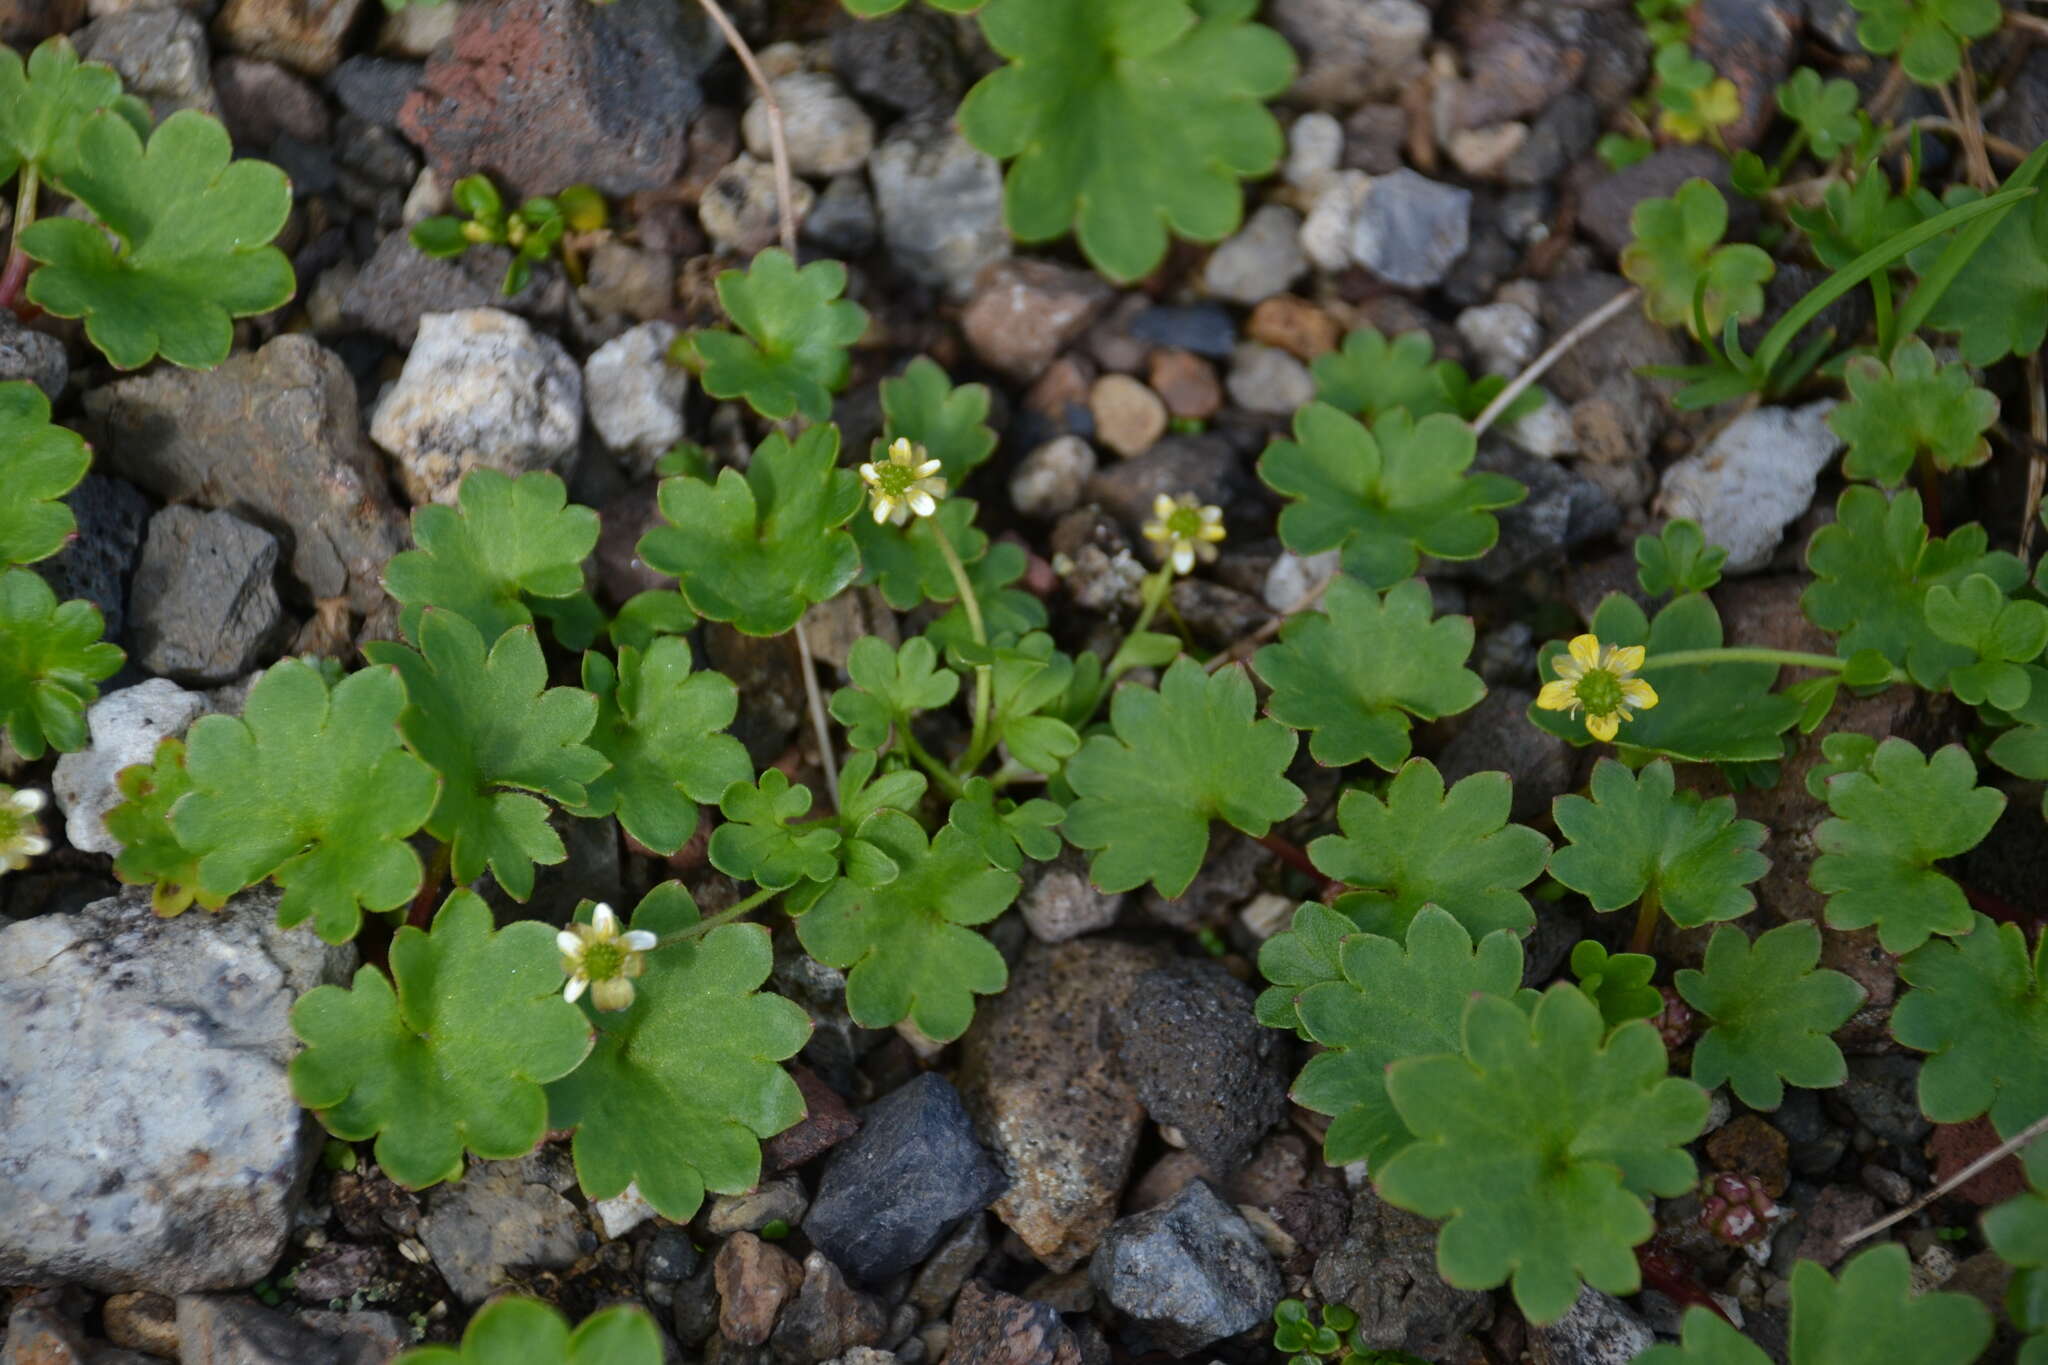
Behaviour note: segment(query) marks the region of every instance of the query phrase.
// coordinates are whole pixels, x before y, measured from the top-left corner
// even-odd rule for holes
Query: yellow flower
[[[1603,646],[1593,634],[1580,634],[1568,643],[1568,657],[1557,658],[1552,665],[1557,679],[1544,685],[1535,703],[1542,709],[1586,713],[1585,726],[1594,739],[1611,742],[1616,736],[1621,722],[1631,719],[1630,711],[1654,708],[1659,699],[1652,686],[1632,676],[1644,665],[1645,653],[1643,646]]]
[[[1198,558],[1203,563],[1214,562],[1218,555],[1216,544],[1225,538],[1221,508],[1200,505],[1193,493],[1184,493],[1177,499],[1161,494],[1157,496],[1153,507],[1154,519],[1144,524],[1142,530],[1145,537],[1166,547],[1163,552],[1177,575],[1191,572]]]
[[[868,487],[873,501],[873,516],[876,523],[890,522],[901,527],[913,516],[928,517],[936,512],[937,502],[947,494],[947,482],[938,475],[943,466],[939,460],[923,458],[926,452],[900,436],[890,445],[887,461],[864,463],[859,468],[860,476]]]
[[[51,846],[34,817],[47,803],[43,792],[31,789],[17,790],[0,784],[0,874],[25,868],[31,859],[48,852]]]
[[[564,990],[564,998],[574,1003],[588,987],[598,1010],[621,1011],[631,1006],[635,993],[632,980],[645,971],[645,954],[660,943],[656,935],[640,930],[621,932],[618,917],[606,903],[595,905],[590,924],[575,923],[557,934],[558,945],[563,955],[563,968],[570,978]]]

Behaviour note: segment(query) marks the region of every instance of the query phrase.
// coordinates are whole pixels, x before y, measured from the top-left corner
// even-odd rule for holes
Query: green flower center
[[[614,979],[622,974],[629,952],[615,941],[599,941],[586,944],[581,958],[584,975],[592,982]]]
[[[1587,712],[1596,716],[1609,714],[1621,709],[1623,698],[1620,681],[1611,671],[1596,668],[1586,673],[1577,684],[1574,694]]]
[[[10,805],[0,803],[0,848],[9,847],[28,832],[29,819],[15,811]]]
[[[1204,524],[1200,508],[1179,506],[1164,520],[1168,533],[1173,539],[1190,541],[1199,539]]]
[[[875,487],[881,496],[897,500],[903,500],[918,481],[916,467],[889,462],[876,465]]]

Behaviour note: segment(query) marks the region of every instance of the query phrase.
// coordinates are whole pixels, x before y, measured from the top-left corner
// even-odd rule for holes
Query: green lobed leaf
[[[69,39],[59,34],[40,43],[24,62],[11,48],[0,50],[0,184],[14,177],[24,166],[61,183],[76,166],[76,139],[83,122],[101,110],[113,110],[133,125],[139,134],[146,134],[150,120],[147,107],[134,97],[123,95],[121,76],[105,62],[81,62]]]
[[[952,602],[960,595],[939,539],[943,535],[974,579],[974,567],[989,553],[989,538],[975,526],[978,507],[972,499],[950,497],[941,502],[934,517],[912,517],[904,526],[875,522],[870,515],[855,515],[848,528],[860,558],[862,583],[875,585],[894,609],[907,612],[926,601]]]
[[[493,1299],[468,1322],[460,1347],[439,1345],[416,1348],[397,1357],[394,1365],[662,1365],[664,1359],[662,1334],[647,1311],[635,1305],[620,1304],[595,1312],[571,1333],[566,1319],[554,1308],[535,1299],[509,1296]]]
[[[90,466],[90,452],[81,436],[51,423],[49,401],[32,381],[19,380],[0,383],[0,567],[30,563],[56,553],[76,530],[71,509],[58,499],[77,485]]]
[[[1903,1244],[1883,1243],[1861,1252],[1844,1266],[1838,1282],[1816,1261],[1800,1260],[1792,1267],[1789,1365],[1888,1365],[1909,1360],[1918,1365],[1969,1365],[1991,1340],[1991,1321],[1983,1306],[1968,1295],[1948,1292],[1914,1293],[1912,1266]],[[1658,1345],[1636,1357],[1634,1365],[1768,1365],[1772,1357],[1707,1308],[1694,1307],[1685,1311],[1680,1345]]]
[[[1645,594],[1653,595],[1704,593],[1718,583],[1728,552],[1724,547],[1708,544],[1699,525],[1688,518],[1671,520],[1656,536],[1637,536],[1632,546],[1638,566],[1638,581]]]
[[[814,801],[808,788],[793,784],[779,768],[763,770],[757,783],[738,779],[727,788],[719,803],[725,822],[712,831],[707,854],[714,867],[732,877],[753,882],[764,889],[783,890],[804,881],[827,883],[838,875],[840,834],[826,822],[804,827],[798,824]]]
[[[831,418],[832,393],[845,384],[851,368],[846,349],[867,330],[866,310],[842,296],[847,286],[846,268],[837,261],[819,260],[799,269],[783,249],[770,247],[757,254],[747,270],[721,272],[715,286],[721,302],[740,334],[713,329],[690,333],[687,340],[701,364],[700,379],[706,392],[720,399],[744,398],[761,416],[779,421],[799,414],[818,424]]]
[[[85,707],[98,696],[97,683],[117,673],[126,657],[119,648],[101,639],[105,625],[99,609],[79,599],[62,603],[38,574],[23,568],[0,568],[0,730],[25,760],[38,760],[51,748],[70,753],[86,747]]]
[[[1767,1112],[1781,1105],[1785,1081],[1805,1089],[1831,1088],[1847,1080],[1846,1062],[1829,1035],[1847,1021],[1865,999],[1864,989],[1844,973],[1817,968],[1822,944],[1820,930],[1809,921],[1795,921],[1766,932],[1753,942],[1732,925],[1717,930],[1707,949],[1702,970],[1682,969],[1675,974],[1675,987],[1687,1003],[1714,1022],[1693,1048],[1692,1078],[1707,1090],[1728,1081],[1745,1106]]]
[[[696,612],[709,619],[729,622],[746,634],[771,637],[793,628],[807,606],[827,600],[851,583],[859,570],[859,552],[842,528],[861,506],[861,483],[855,472],[837,468],[838,430],[829,424],[806,429],[793,443],[777,432],[757,446],[745,476],[726,468],[714,485],[683,475],[664,480],[659,487],[659,507],[667,524],[648,530],[638,543],[638,556],[651,567],[678,579],[682,593]]]
[[[1029,559],[1024,547],[1008,540],[991,543],[985,555],[967,566],[968,576],[982,611],[986,633],[991,644],[1001,644],[1048,625],[1048,615],[1043,603],[1034,594],[1011,586],[1024,577]],[[943,651],[972,645],[973,633],[963,604],[958,604],[926,628],[923,635]]]
[[[1340,350],[1318,357],[1313,364],[1318,400],[1371,423],[1393,408],[1404,408],[1416,420],[1439,412],[1469,419],[1477,416],[1507,384],[1505,378],[1491,375],[1474,381],[1454,359],[1435,360],[1433,341],[1425,331],[1405,332],[1390,340],[1370,325],[1348,332]],[[1531,388],[1500,416],[1507,423],[1543,404],[1542,391]]]
[[[462,614],[488,640],[534,620],[527,598],[558,599],[572,597],[584,588],[583,562],[595,549],[600,529],[598,514],[590,508],[568,504],[566,487],[556,474],[535,471],[514,479],[494,469],[479,467],[465,475],[458,489],[458,508],[432,503],[413,510],[412,534],[419,548],[396,553],[387,563],[383,574],[387,591],[403,605],[399,626],[409,639],[418,640],[421,612],[430,605]]]
[[[613,1014],[585,1008],[597,1035],[591,1055],[577,1070],[548,1086],[549,1128],[574,1130],[573,1157],[584,1194],[592,1199],[613,1198],[630,1184],[665,1217],[684,1223],[694,1216],[708,1191],[735,1194],[754,1188],[761,1178],[760,1141],[796,1124],[804,1115],[803,1097],[780,1063],[798,1053],[812,1030],[803,1008],[776,995],[759,993],[774,963],[770,933],[762,925],[734,923],[649,952],[630,1008]],[[663,937],[687,933],[700,922],[696,905],[681,883],[665,882],[649,892],[632,915],[630,927]],[[586,902],[575,918],[587,923],[592,909]]]
[[[994,649],[991,671],[991,732],[1004,743],[1011,759],[1046,776],[1057,776],[1082,743],[1076,730],[1055,714],[1068,696],[1076,671],[1073,658],[1057,650],[1050,635],[1031,631],[1013,645]]]
[[[1620,256],[1621,273],[1642,289],[1645,314],[1666,326],[1682,326],[1698,338],[1698,317],[1703,313],[1709,337],[1718,337],[1729,317],[1746,322],[1761,316],[1764,306],[1763,285],[1775,274],[1771,256],[1752,244],[1720,244],[1728,223],[1728,209],[1719,189],[1704,179],[1688,179],[1670,198],[1647,198],[1637,203],[1631,214],[1632,241]]]
[[[1635,1293],[1641,1280],[1633,1250],[1657,1229],[1645,1195],[1676,1196],[1694,1183],[1695,1167],[1684,1147],[1704,1128],[1709,1102],[1697,1085],[1666,1075],[1667,1058],[1654,1026],[1637,1020],[1608,1032],[1597,1007],[1573,986],[1551,987],[1531,1013],[1496,995],[1475,996],[1464,1006],[1463,1053],[1408,1058],[1392,1065],[1385,1080],[1397,1113],[1417,1139],[1377,1173],[1378,1191],[1390,1202],[1427,1217],[1445,1219],[1436,1249],[1439,1274],[1457,1289],[1489,1289],[1511,1280],[1516,1303],[1533,1324],[1556,1321],[1578,1300],[1582,1281],[1617,1296]]]
[[[2048,939],[2036,944],[2031,954],[2019,926],[1996,924],[1983,914],[1974,914],[1969,932],[1952,940],[1935,939],[1900,960],[1899,976],[1913,988],[1898,1003],[1892,1015],[1892,1035],[1904,1046],[1930,1054],[1919,1071],[1920,1108],[1937,1123],[1964,1123],[1988,1112],[1998,1133],[2008,1138],[2048,1112],[2048,1071],[2039,1064],[2048,1047]]]
[[[2037,1359],[2048,1346],[2048,1193],[2037,1187],[1986,1211],[1981,1225],[1992,1250],[2015,1271],[2005,1300],[2014,1326],[2033,1334],[2019,1358],[2021,1365],[2038,1365]]]
[[[692,671],[690,642],[676,636],[657,638],[644,651],[620,645],[615,662],[596,652],[584,654],[582,678],[586,689],[598,699],[598,715],[588,743],[612,766],[588,781],[586,799],[574,813],[591,818],[616,813],[625,832],[644,846],[665,857],[681,848],[696,830],[699,804],[716,804],[735,782],[746,783],[753,770],[741,742],[725,732],[737,714],[738,694],[730,681],[714,670]]]
[[[1277,32],[1251,21],[1257,0],[992,0],[980,13],[981,32],[1007,63],[972,88],[957,113],[962,132],[982,153],[1011,162],[1005,181],[1005,219],[1012,234],[1025,242],[1049,240],[1072,229],[1091,265],[1123,284],[1148,274],[1165,257],[1169,230],[1195,241],[1217,242],[1237,229],[1243,212],[1239,178],[1262,176],[1277,166],[1285,145],[1279,124],[1261,102],[1285,90],[1295,74],[1293,50]]]
[[[322,940],[338,944],[355,936],[363,911],[385,911],[408,904],[421,885],[422,865],[406,839],[423,826],[436,805],[440,780],[425,763],[401,747],[400,720],[407,694],[395,669],[372,666],[330,686],[319,667],[290,658],[268,669],[249,692],[242,717],[203,716],[187,734],[186,766],[194,788],[170,814],[178,840],[197,855],[200,890],[225,897],[270,876],[283,891],[277,921],[287,928],[309,919]]]
[[[925,448],[929,458],[940,460],[948,487],[957,490],[966,477],[993,454],[998,436],[987,423],[991,401],[990,389],[978,382],[954,386],[945,370],[927,356],[914,358],[899,376],[881,381],[879,388],[884,425],[883,445],[901,437]]]
[[[1104,891],[1127,891],[1150,881],[1163,897],[1175,898],[1188,888],[1206,855],[1211,820],[1223,820],[1255,839],[1303,806],[1304,794],[1283,776],[1298,740],[1279,722],[1254,720],[1255,696],[1246,671],[1233,666],[1208,676],[1199,664],[1183,657],[1170,665],[1157,690],[1125,685],[1111,698],[1111,734],[1094,734],[1066,764],[1065,777],[1078,798],[1068,809],[1064,833],[1076,847],[1095,851],[1090,863],[1091,881]]]
[[[1954,587],[1939,583],[1928,590],[1923,606],[1928,629],[1941,639],[1973,654],[1974,660],[1951,669],[1946,680],[1947,687],[1963,702],[2017,712],[2027,705],[2032,689],[2032,675],[2023,665],[2037,660],[2048,641],[2048,607],[2031,600],[2010,600],[1997,584],[1985,574],[1971,574]]]
[[[1292,1097],[1305,1108],[1332,1116],[1325,1138],[1325,1158],[1333,1166],[1364,1159],[1374,1172],[1415,1140],[1387,1096],[1388,1067],[1406,1058],[1461,1051],[1466,1002],[1477,994],[1514,999],[1522,979],[1523,953],[1515,934],[1503,929],[1484,936],[1477,948],[1457,919],[1433,905],[1422,909],[1406,927],[1405,945],[1375,934],[1350,933],[1335,944],[1336,975],[1293,993],[1290,1004],[1304,1034],[1324,1048],[1309,1060],[1292,1088]]]
[[[959,675],[938,666],[937,651],[924,636],[913,637],[894,650],[879,637],[866,636],[853,643],[846,665],[851,685],[834,693],[829,704],[832,715],[847,727],[847,742],[856,748],[878,750],[889,743],[892,732],[899,732],[918,714],[948,705],[959,692]]]
[[[400,717],[400,729],[411,749],[442,777],[439,797],[424,828],[450,845],[450,867],[457,884],[473,883],[488,868],[504,891],[521,902],[533,892],[535,864],[558,865],[568,854],[550,824],[547,799],[570,808],[584,804],[587,784],[608,768],[606,757],[584,743],[598,719],[598,700],[583,689],[547,686],[547,666],[531,626],[511,628],[489,645],[465,617],[433,607],[419,621],[419,651],[388,641],[369,642],[363,652],[372,663],[393,666],[404,683],[408,703]]]
[[[1612,912],[1653,897],[1674,923],[1687,928],[1741,917],[1755,907],[1755,897],[1747,888],[1768,870],[1770,861],[1758,851],[1768,832],[1759,822],[1737,819],[1732,796],[1702,800],[1691,792],[1678,793],[1670,761],[1658,758],[1633,776],[1621,762],[1603,757],[1596,766],[1590,784],[1592,799],[1569,793],[1554,800],[1553,815],[1568,843],[1551,855],[1549,873],[1560,883],[1587,896],[1597,911]]]
[[[1339,577],[1324,595],[1324,611],[1296,614],[1282,629],[1279,642],[1258,650],[1251,667],[1270,689],[1267,713],[1290,727],[1311,732],[1310,753],[1319,763],[1337,768],[1368,759],[1391,773],[1409,757],[1411,718],[1429,721],[1468,710],[1483,698],[1486,688],[1479,675],[1464,666],[1475,638],[1470,617],[1433,619],[1428,585],[1409,579],[1380,596],[1350,577]]]
[[[1862,16],[1855,33],[1862,48],[1879,56],[1896,54],[1907,75],[1923,86],[1940,86],[1953,79],[1958,71],[1965,41],[1983,37],[1998,29],[2002,12],[1997,0],[1849,0],[1853,8]]]
[[[1731,763],[1775,761],[1784,753],[1783,734],[1801,717],[1797,699],[1770,691],[1780,669],[1769,663],[1716,663],[1667,668],[1654,666],[1658,655],[1723,646],[1722,622],[1711,600],[1700,592],[1673,598],[1651,622],[1632,599],[1615,592],[1602,600],[1588,627],[1604,645],[1644,645],[1648,656],[1644,678],[1654,685],[1660,700],[1654,709],[1631,712],[1614,745],[1632,763],[1662,754],[1683,761]],[[1582,745],[1592,742],[1583,717],[1532,706],[1526,715],[1539,728]],[[1566,642],[1553,639],[1539,650],[1539,673],[1545,683],[1556,678],[1555,661],[1566,654]]]
[[[1959,855],[1978,844],[1995,825],[2007,802],[2004,792],[1976,785],[1976,766],[1965,749],[1953,744],[1927,757],[1906,740],[1890,738],[1878,746],[1867,771],[1841,772],[1827,780],[1827,802],[1834,816],[1817,827],[1813,840],[1821,852],[1811,868],[1810,884],[1829,896],[1825,914],[1831,928],[1854,929],[1875,925],[1885,951],[1903,954],[1921,946],[1933,934],[1961,936],[1971,931],[1973,913],[1960,886],[1933,866],[1938,860]]]
[[[1294,1030],[1305,1042],[1310,1040],[1294,1006],[1299,995],[1309,986],[1344,979],[1339,955],[1343,939],[1358,932],[1357,924],[1344,914],[1314,901],[1298,905],[1287,928],[1267,939],[1259,948],[1258,963],[1262,975],[1271,985],[1257,997],[1255,1009],[1259,1022],[1268,1027]]]
[[[152,885],[152,910],[161,917],[174,917],[196,902],[209,911],[221,908],[229,897],[205,893],[198,885],[197,857],[179,841],[168,820],[169,811],[192,787],[184,762],[185,746],[181,740],[167,736],[158,742],[150,762],[122,768],[115,781],[124,800],[102,818],[106,830],[121,846],[113,867],[116,879],[126,885]]]
[[[998,795],[988,779],[977,777],[965,782],[963,793],[949,808],[948,823],[974,842],[991,864],[1006,871],[1018,871],[1025,857],[1045,862],[1057,856],[1062,843],[1056,829],[1066,814],[1057,803],[1040,797],[1018,802]]]
[[[927,1037],[943,1042],[959,1037],[972,1021],[975,995],[1000,993],[1008,979],[1002,955],[972,927],[996,918],[1013,902],[1022,884],[1014,873],[992,866],[973,841],[949,824],[929,841],[914,819],[899,810],[882,810],[861,823],[856,838],[883,851],[901,870],[886,886],[868,887],[851,878],[840,878],[796,921],[799,940],[817,961],[847,970],[846,1005],[855,1022],[870,1028],[888,1027],[906,1018]]]
[[[1818,203],[1809,208],[1788,202],[1787,215],[1806,237],[1817,259],[1830,270],[1838,270],[1925,220],[1928,205],[1939,211],[1930,194],[1925,205],[1910,195],[1893,195],[1889,178],[1876,162],[1853,169],[1854,180],[1834,179],[1824,187]]]
[[[1971,253],[1925,317],[1929,328],[1956,334],[1964,361],[1974,366],[1985,367],[2009,355],[2024,356],[2039,351],[2048,335],[2048,195],[2037,192],[2028,200],[2006,211],[1982,243]],[[1950,207],[1979,199],[1977,190],[1959,186],[1945,195],[1944,204]],[[1910,258],[1916,269],[1928,274],[1941,255],[1930,247],[1926,256]]]
[[[352,988],[320,985],[300,998],[291,1011],[292,1030],[306,1045],[288,1067],[294,1095],[337,1137],[350,1142],[375,1137],[376,1163],[395,1181],[414,1189],[461,1177],[465,1150],[486,1158],[512,1158],[531,1150],[547,1131],[545,1084],[573,1071],[591,1049],[590,1031],[580,1010],[561,998],[563,973],[554,930],[538,921],[521,921],[494,931],[489,909],[474,893],[458,888],[440,909],[429,932],[401,926],[390,945],[391,977],[368,965],[357,969]],[[353,676],[389,677],[379,670]]]
[[[1599,1007],[1604,1021],[1611,1027],[1636,1019],[1654,1018],[1664,1007],[1663,995],[1649,983],[1657,968],[1657,959],[1645,954],[1627,952],[1611,954],[1595,940],[1582,940],[1574,945],[1568,962],[1581,990]]]
[[[1326,403],[1313,403],[1294,415],[1294,441],[1274,441],[1259,461],[1259,476],[1274,490],[1293,499],[1280,513],[1279,531],[1287,547],[1304,556],[1341,548],[1345,571],[1380,589],[1415,575],[1422,553],[1449,560],[1474,560],[1493,547],[1499,528],[1490,511],[1520,503],[1528,490],[1503,474],[1466,474],[1476,454],[1476,438],[1466,424],[1443,412],[1416,421],[1400,408],[1383,415],[1370,429]]]
[[[1800,604],[1811,622],[1837,636],[1836,651],[1844,657],[1865,649],[1876,650],[1925,689],[1938,690],[1952,669],[1972,662],[1971,651],[1941,639],[1927,622],[1923,605],[1930,587],[1954,587],[1971,574],[1984,573],[2001,591],[2012,592],[2025,580],[2025,565],[2005,552],[1987,552],[1988,534],[1977,524],[1962,526],[1945,538],[1928,536],[1918,493],[1904,490],[1890,498],[1872,487],[1852,486],[1841,493],[1834,522],[1814,533],[1806,557],[1816,580],[1803,592]]]
[[[290,183],[278,168],[258,160],[233,160],[229,136],[217,119],[186,109],[164,119],[145,143],[129,120],[113,110],[96,113],[83,122],[76,136],[76,163],[61,176],[64,189],[93,212],[98,224],[67,217],[41,218],[19,234],[16,246],[43,265],[29,277],[25,297],[57,317],[84,319],[87,338],[119,369],[135,369],[157,356],[187,368],[211,369],[228,356],[234,319],[269,312],[291,299],[295,282],[290,260],[269,243],[282,229],[291,205]],[[100,224],[120,240],[111,246]]]
[[[1852,81],[1840,78],[1824,80],[1817,70],[1802,66],[1777,88],[1776,99],[1782,113],[1806,135],[1808,149],[1824,163],[1859,140],[1862,125],[1857,117],[1862,96]]]
[[[1307,847],[1318,871],[1354,889],[1335,903],[1361,929],[1392,938],[1405,937],[1409,923],[1426,904],[1447,910],[1471,935],[1482,936],[1501,929],[1523,932],[1536,921],[1522,888],[1541,874],[1550,842],[1534,829],[1508,823],[1513,787],[1505,773],[1485,772],[1468,775],[1446,791],[1440,771],[1426,759],[1410,759],[1388,783],[1384,801],[1361,789],[1344,792],[1337,811],[1341,833],[1321,836]]]
[[[1899,346],[1889,367],[1873,356],[1850,357],[1843,374],[1851,397],[1828,416],[1828,426],[1849,445],[1842,471],[1849,477],[1894,486],[1903,481],[1920,458],[1942,471],[1974,467],[1989,459],[1990,447],[1984,433],[1998,418],[1998,398],[1974,384],[1967,368],[1959,363],[1938,365],[1930,347],[1916,337]]]

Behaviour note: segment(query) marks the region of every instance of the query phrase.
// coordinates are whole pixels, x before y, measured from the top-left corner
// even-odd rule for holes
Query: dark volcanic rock
[[[1282,1276],[1256,1233],[1236,1210],[1224,1202],[1205,1180],[1189,1183],[1169,1204],[1119,1220],[1105,1236],[1091,1263],[1090,1280],[1106,1301],[1135,1320],[1143,1332],[1168,1351],[1184,1355],[1264,1323],[1283,1290]]]

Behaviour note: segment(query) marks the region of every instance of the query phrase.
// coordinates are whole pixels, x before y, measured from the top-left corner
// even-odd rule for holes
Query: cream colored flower
[[[890,445],[886,462],[861,464],[859,472],[872,497],[874,522],[903,525],[913,516],[928,517],[934,514],[939,500],[947,495],[947,482],[938,476],[943,466],[939,460],[924,458],[926,451],[900,436]]]
[[[1582,634],[1568,642],[1568,657],[1557,658],[1552,665],[1557,679],[1543,686],[1535,703],[1542,709],[1586,713],[1586,729],[1596,740],[1613,741],[1622,722],[1632,719],[1631,710],[1646,710],[1657,706],[1659,699],[1652,686],[1632,676],[1643,666],[1646,656],[1643,646],[1602,646],[1596,635]]]
[[[0,784],[0,874],[25,868],[32,859],[48,852],[51,846],[35,817],[47,803],[45,793],[32,789],[16,790]]]
[[[1156,497],[1153,507],[1154,518],[1141,527],[1145,537],[1165,547],[1164,553],[1177,575],[1191,572],[1198,559],[1203,563],[1213,563],[1219,555],[1215,545],[1225,538],[1221,508],[1200,505],[1193,493],[1184,493],[1177,499],[1161,494]]]
[[[621,931],[619,919],[607,904],[595,905],[590,924],[576,923],[556,935],[568,978],[563,997],[572,1003],[588,988],[599,1011],[619,1011],[629,1008],[634,998],[633,980],[645,971],[645,954],[659,944],[657,936],[644,930]]]

